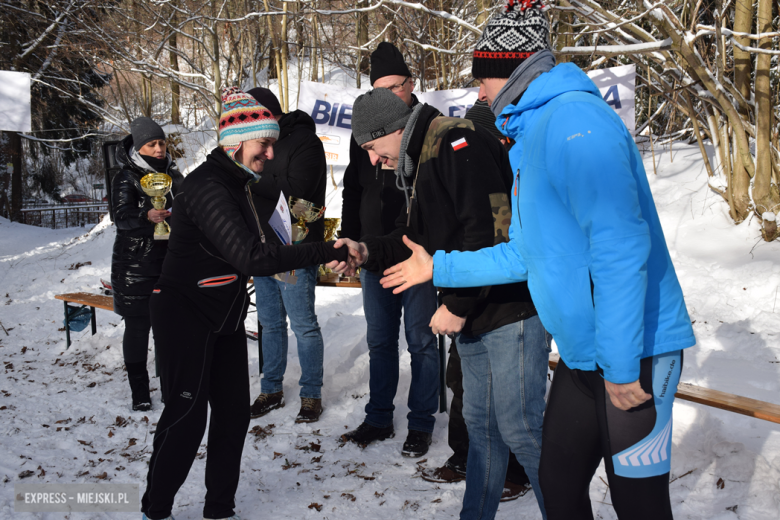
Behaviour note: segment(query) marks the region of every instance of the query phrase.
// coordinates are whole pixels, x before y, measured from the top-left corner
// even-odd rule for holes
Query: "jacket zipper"
[[[260,234],[261,242],[266,244],[266,240],[261,226],[260,225],[259,218],[257,214],[256,209],[253,203],[250,189],[248,185],[245,186],[247,192],[248,200],[254,216]]]

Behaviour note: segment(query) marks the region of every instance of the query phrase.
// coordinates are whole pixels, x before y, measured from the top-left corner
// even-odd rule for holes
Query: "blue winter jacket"
[[[595,84],[574,64],[561,64],[534,80],[516,105],[508,104],[496,121],[501,132],[517,141],[509,156],[515,174],[509,242],[474,252],[436,252],[434,259],[434,284],[439,287],[489,286],[527,280],[531,294],[544,326],[554,337],[563,361],[572,369],[593,370],[601,366],[605,378],[614,383],[631,383],[639,378],[640,359],[692,346],[696,343],[682,293],[666,244],[639,152],[628,130],[613,110],[603,100]]]

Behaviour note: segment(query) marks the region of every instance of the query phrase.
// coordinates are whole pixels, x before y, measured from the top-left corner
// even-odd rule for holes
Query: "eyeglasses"
[[[397,93],[401,91],[406,83],[412,78],[408,77],[402,82],[402,83],[388,87],[388,91],[389,90],[394,93]]]

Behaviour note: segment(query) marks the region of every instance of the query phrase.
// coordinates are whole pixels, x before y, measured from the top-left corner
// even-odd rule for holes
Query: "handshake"
[[[385,270],[384,275],[380,282],[384,288],[394,288],[394,294],[398,294],[415,285],[426,282],[432,279],[433,259],[422,246],[417,244],[404,235],[403,242],[412,252],[411,257]],[[350,276],[354,276],[358,268],[366,262],[369,254],[366,244],[346,238],[339,238],[334,245],[334,248],[348,247],[348,259],[344,261],[333,261],[325,265],[335,273]]]
[[[339,238],[333,246],[337,249],[344,247],[348,247],[348,257],[346,261],[341,261],[335,260],[325,265],[334,272],[341,275],[350,276],[354,276],[358,268],[365,263],[368,257],[368,251],[365,243],[359,242],[346,238]]]

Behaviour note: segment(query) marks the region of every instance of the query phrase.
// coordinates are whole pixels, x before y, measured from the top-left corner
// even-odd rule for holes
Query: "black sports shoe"
[[[362,448],[375,441],[379,441],[394,437],[394,430],[392,425],[383,428],[375,427],[364,422],[356,429],[341,436],[342,441],[346,442],[350,441],[355,443]]]
[[[402,454],[403,456],[413,458],[418,458],[426,454],[432,441],[432,434],[415,430],[409,430],[407,438],[403,445]]]
[[[261,393],[256,399],[250,407],[250,418],[254,419],[255,418],[261,417],[267,414],[271,411],[285,406],[283,391],[273,393]]]

